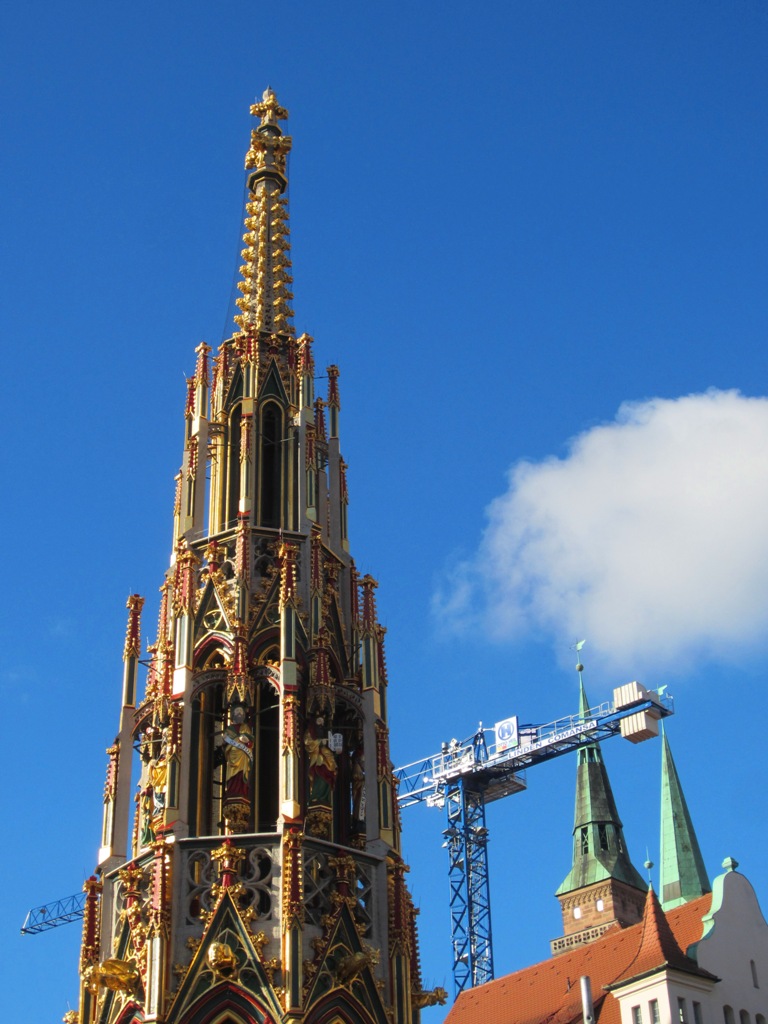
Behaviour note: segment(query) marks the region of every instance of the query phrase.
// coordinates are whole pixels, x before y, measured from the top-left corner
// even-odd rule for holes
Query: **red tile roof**
[[[694,961],[683,952],[674,934],[670,923],[665,916],[653,889],[649,887],[641,929],[641,936],[635,957],[613,985],[648,974],[663,965],[689,973],[710,977],[709,973],[699,968]]]
[[[702,919],[709,911],[712,899],[711,892],[689,902],[666,912],[665,915],[672,929],[674,935],[682,950],[687,952],[690,947],[702,938]]]
[[[459,997],[446,1018],[445,1024],[570,1024],[581,1017],[580,977],[587,974],[591,979],[596,1018],[600,1024],[620,1024],[619,1004],[603,987],[619,980],[642,973],[636,966],[650,960],[654,944],[658,943],[659,955],[655,966],[661,966],[673,952],[671,945],[678,947],[676,956],[700,939],[702,930],[701,920],[712,902],[708,894],[663,914],[654,895],[647,906],[643,922],[623,929],[617,925],[606,931],[600,939],[476,988],[465,990]],[[679,964],[696,969],[692,961],[685,957]]]

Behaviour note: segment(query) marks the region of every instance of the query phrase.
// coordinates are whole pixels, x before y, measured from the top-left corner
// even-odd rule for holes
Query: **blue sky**
[[[379,578],[379,615],[387,628],[393,758],[401,765],[510,714],[541,723],[575,709],[578,685],[569,646],[584,635],[587,692],[596,703],[628,679],[669,686],[678,703],[669,735],[711,876],[728,854],[736,857],[768,907],[764,731],[768,553],[764,511],[768,233],[768,7],[758,0],[454,3],[104,4],[29,3],[4,10],[0,38],[3,135],[0,318],[5,355],[7,429],[3,451],[5,564],[2,773],[6,894],[2,941],[9,1017],[57,1021],[77,995],[78,928],[20,939],[17,932],[28,906],[76,891],[96,860],[106,748],[117,726],[126,596],[146,594],[145,638],[153,638],[158,588],[169,555],[173,482],[183,443],[184,380],[201,339],[215,346],[230,329],[229,310],[240,247],[243,161],[250,130],[249,104],[269,83],[291,112],[290,189],[297,328],[315,336],[318,365],[341,365],[342,450],[350,466],[350,533],[358,566]],[[489,809],[496,974],[543,959],[561,927],[554,892],[570,867],[574,764],[564,759],[530,772],[528,792]],[[405,811],[405,851],[420,918],[425,981],[450,987],[448,888],[438,811]],[[659,743],[633,747],[615,739],[604,750],[633,861],[658,860]]]

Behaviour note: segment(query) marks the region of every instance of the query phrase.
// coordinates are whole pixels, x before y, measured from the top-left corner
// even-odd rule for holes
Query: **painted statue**
[[[363,756],[361,751],[356,751],[353,756],[351,777],[352,809],[353,827],[365,821],[365,775],[363,763]]]
[[[140,822],[139,837],[139,846],[144,847],[148,846],[156,839],[152,825],[153,815],[153,798],[151,786],[148,784],[140,789],[138,797],[139,805],[139,818]]]
[[[245,720],[245,710],[241,707],[236,707],[232,713],[232,723],[224,730],[223,739],[227,769],[224,795],[226,800],[250,800],[250,779],[253,763],[254,737],[250,727]]]
[[[148,769],[148,778],[152,793],[152,805],[153,819],[156,823],[161,821],[166,805],[166,799],[168,775],[167,761],[162,757],[157,760],[151,760]]]
[[[309,799],[310,805],[332,806],[332,793],[336,778],[337,768],[335,756],[328,746],[327,736],[323,735],[324,719],[318,718],[307,730],[304,737],[304,745],[308,755],[309,763],[309,782],[310,786]]]

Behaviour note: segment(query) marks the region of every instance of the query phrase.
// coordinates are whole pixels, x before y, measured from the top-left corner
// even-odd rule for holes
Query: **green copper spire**
[[[667,910],[710,892],[711,890],[700,849],[665,732],[662,738],[661,840],[660,886],[662,907]]]
[[[645,892],[646,886],[642,878],[629,859],[619,817],[599,744],[591,743],[578,750],[577,780],[573,836],[574,840],[572,869],[557,891],[557,896],[603,881],[614,879]],[[579,664],[580,694],[579,705],[580,717],[586,718],[589,706],[584,688]]]

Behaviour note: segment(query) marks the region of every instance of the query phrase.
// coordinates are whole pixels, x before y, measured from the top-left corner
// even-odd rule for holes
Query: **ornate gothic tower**
[[[208,345],[200,345],[186,400],[183,466],[177,478],[172,562],[161,588],[161,612],[143,699],[137,702],[142,597],[130,597],[119,736],[110,748],[98,875],[88,881],[81,964],[80,1024],[123,1024],[151,1020],[184,1024],[245,1024],[294,1020],[317,1024],[407,1024],[436,995],[421,992],[413,906],[405,883],[388,741],[384,631],[376,619],[374,578],[358,576],[348,548],[346,467],[339,448],[339,370],[329,366],[327,397],[315,398],[312,339],[293,330],[286,163],[291,141],[279,128],[287,114],[269,89],[251,111],[259,119],[246,159],[248,186],[237,329],[210,361]]]

